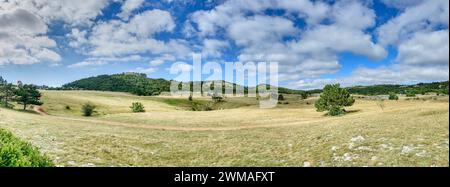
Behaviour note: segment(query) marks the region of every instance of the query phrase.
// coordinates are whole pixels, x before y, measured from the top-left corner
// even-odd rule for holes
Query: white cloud
[[[70,0],[60,0],[56,1],[52,0],[10,0],[6,1],[2,1],[0,4],[0,10],[3,9],[5,10],[24,9],[42,18],[45,22],[49,23],[54,20],[59,20],[63,21],[72,25],[82,25],[91,24],[93,19],[102,13],[102,9],[108,5],[109,1],[107,0],[91,0],[82,2]]]
[[[85,61],[84,61],[70,65],[69,64],[68,68],[80,68],[88,66],[100,66],[108,64],[108,62],[99,60],[87,60]]]
[[[178,40],[161,41],[154,38],[154,34],[162,32],[171,32],[176,27],[172,17],[169,12],[156,9],[152,10],[149,10],[136,15],[128,22],[124,22],[119,20],[111,20],[107,22],[101,22],[94,26],[90,34],[86,38],[89,49],[88,55],[99,57],[118,57],[143,53],[152,54],[173,53],[181,56],[186,55],[190,52],[190,49],[186,46],[184,41]]]
[[[398,48],[398,52],[397,61],[410,65],[426,66],[429,65],[448,65],[449,61],[449,30],[441,30],[439,31],[423,33],[416,33],[411,39],[404,42],[400,44]]]
[[[121,8],[121,12],[117,15],[124,20],[128,20],[131,15],[133,11],[139,8],[143,5],[144,5],[145,1],[143,0],[125,0]]]
[[[169,54],[165,54],[155,58],[149,62],[150,66],[158,66],[163,64],[167,61],[175,61],[176,59],[177,58]]]
[[[400,15],[390,20],[385,24],[379,27],[377,30],[378,39],[381,44],[386,45],[392,44],[395,45],[402,41],[412,37],[416,32],[430,31],[439,26],[448,27],[449,23],[449,0],[427,0],[416,6],[409,7],[404,10]]]
[[[366,56],[377,61],[387,56],[387,51],[380,45],[374,42],[372,36],[365,30],[375,26],[376,13],[365,4],[357,1],[338,1],[333,4],[300,0],[262,1],[235,1],[231,0],[208,11],[200,11],[193,13],[191,21],[197,25],[200,37],[210,37],[215,36],[219,33],[223,33],[230,40],[240,48],[239,61],[274,61],[280,63],[281,74],[302,75],[289,77],[316,77],[324,74],[333,73],[340,69],[338,55],[344,51]],[[286,11],[288,16],[269,16],[265,14],[265,10],[278,8]],[[293,18],[303,19],[307,22],[304,27],[299,28],[294,25]],[[321,23],[326,19],[326,24]]]
[[[229,47],[229,43],[227,41],[212,39],[205,39],[204,41],[203,39],[202,56],[206,58],[209,57],[222,57],[223,53],[222,55],[223,50]]]
[[[0,8],[0,32],[0,65],[5,64],[32,64],[42,62],[59,62],[62,58],[52,49],[56,47],[56,42],[45,35],[48,30],[47,25],[35,15],[23,9],[4,10]]]
[[[390,7],[392,7],[400,9],[405,9],[405,8],[417,5],[425,1],[426,0],[382,0],[383,3]]]
[[[132,72],[135,72],[148,74],[156,72],[158,69],[159,68],[150,67],[152,68],[145,68],[139,67],[137,68]]]

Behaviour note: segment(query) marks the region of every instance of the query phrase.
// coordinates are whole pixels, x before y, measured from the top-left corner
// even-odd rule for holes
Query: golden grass
[[[44,91],[44,108],[52,116],[43,116],[4,109],[0,109],[0,128],[6,128],[18,136],[30,141],[53,159],[57,165],[66,166],[302,166],[306,163],[317,166],[449,166],[449,116],[448,97],[441,97],[437,100],[397,101],[383,101],[383,109],[377,101],[359,100],[349,109],[350,113],[342,117],[329,117],[315,111],[312,105],[288,96],[289,104],[272,109],[260,109],[255,106],[205,112],[186,111],[164,103],[161,97],[138,97],[123,93],[76,91]],[[102,115],[92,118],[81,117],[78,107],[87,100],[99,105]],[[134,101],[144,102],[147,112],[140,114],[130,113],[128,106]],[[242,99],[229,99],[229,105],[248,103],[255,102]],[[72,111],[61,111],[67,102],[71,105]],[[314,102],[314,98],[307,100]]]

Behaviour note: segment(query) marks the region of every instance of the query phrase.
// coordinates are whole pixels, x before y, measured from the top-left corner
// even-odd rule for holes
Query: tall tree
[[[323,93],[321,94],[319,99],[315,104],[316,109],[320,112],[323,111],[328,111],[328,115],[334,116],[344,114],[345,112],[344,107],[353,105],[355,101],[353,97],[352,97],[347,89],[343,88],[341,88],[339,84],[335,84],[331,85],[326,85],[323,90]]]
[[[7,82],[5,81],[7,80],[2,79],[4,78],[0,76],[0,103],[2,102],[4,95],[4,90]]]
[[[14,88],[15,88],[11,83],[7,83],[7,81],[1,77],[0,78],[0,104],[2,101],[5,107],[10,107],[9,103],[8,102],[14,95]]]
[[[26,110],[27,105],[33,104],[31,105],[40,105],[44,104],[40,101],[41,95],[41,94],[37,89],[35,86],[31,85],[21,85],[23,86],[19,86],[17,90],[15,92],[15,101],[18,103],[23,105],[23,110]]]

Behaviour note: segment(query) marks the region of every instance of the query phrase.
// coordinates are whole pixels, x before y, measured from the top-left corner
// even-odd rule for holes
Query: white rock
[[[403,146],[402,149],[401,153],[403,154],[407,154],[413,151],[415,149],[413,147],[407,146]]]
[[[338,148],[336,146],[332,146],[331,149],[331,151],[335,152]]]
[[[310,162],[304,162],[303,165],[303,167],[311,167],[311,166]]]
[[[352,142],[360,142],[365,140],[365,138],[360,135],[359,136],[352,138],[351,139]]]

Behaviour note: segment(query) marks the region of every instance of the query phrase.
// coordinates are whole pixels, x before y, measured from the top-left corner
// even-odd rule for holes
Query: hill
[[[148,78],[145,74],[137,73],[120,73],[122,74],[103,75],[81,79],[64,85],[63,84],[62,89],[67,90],[87,90],[106,91],[123,92],[127,92],[138,95],[145,96],[158,95],[163,92],[170,92],[170,81],[163,79],[154,79]],[[187,83],[179,82],[185,86],[191,85],[191,92],[192,90],[192,84],[200,84],[203,88],[205,84],[214,89],[214,81],[195,81],[193,82],[185,82]],[[224,93],[225,88],[232,88],[234,93],[235,93],[236,88],[243,88],[242,86],[234,83],[230,83],[222,80],[222,89]],[[279,87],[279,93],[288,94],[298,94],[302,92],[302,91]],[[247,94],[249,89],[256,89],[254,88],[243,87],[245,94]]]
[[[137,73],[120,73],[122,74],[106,75],[102,75],[94,77],[91,77],[79,80],[63,85],[63,89],[108,91],[123,92],[127,92],[138,95],[146,95],[144,96],[158,95],[163,92],[170,92],[170,81],[163,79],[154,79],[148,78],[145,74]],[[386,95],[390,93],[403,94],[411,93],[412,94],[422,94],[431,92],[448,95],[449,81],[443,81],[445,82],[422,83],[414,85],[387,85],[359,86],[350,87],[346,88],[353,94],[370,95]],[[282,94],[301,94],[305,92],[301,90],[296,90],[282,87],[278,87],[278,92]],[[212,88],[214,87],[213,81],[201,81],[197,82],[179,82],[185,86],[196,84],[200,84],[201,86],[208,85]],[[235,93],[236,88],[243,86],[237,84],[224,81],[222,81],[222,89],[224,93],[225,88],[232,88],[234,93]],[[306,91],[310,94],[321,93],[320,89]],[[247,94],[249,90],[255,89],[255,87],[243,87],[245,94]],[[260,87],[265,85],[259,85],[256,89]]]
[[[361,86],[349,87],[348,89],[352,94],[371,95],[386,95],[390,93],[403,94],[411,93],[412,94],[425,94],[430,92],[448,95],[449,91],[449,81],[445,81],[443,82],[421,83],[413,85],[381,85],[365,86]]]
[[[63,89],[87,90],[108,91],[123,92],[127,92],[132,93],[138,95],[158,95],[162,92],[170,91],[170,82],[166,80],[162,79],[155,79],[147,78],[146,74],[134,73],[121,73],[123,74],[106,75],[102,75],[94,77],[91,77],[79,80],[63,85]]]

